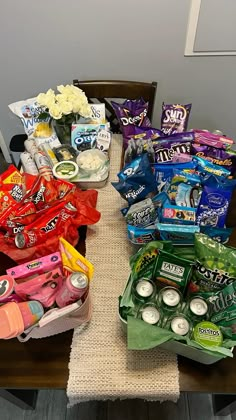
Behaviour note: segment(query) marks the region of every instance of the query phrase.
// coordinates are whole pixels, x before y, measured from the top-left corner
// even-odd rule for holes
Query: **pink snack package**
[[[6,270],[7,274],[11,276],[15,279],[16,283],[21,283],[28,280],[28,279],[36,276],[37,275],[46,273],[58,268],[62,271],[62,265],[60,252],[56,252],[46,256],[11,268]]]
[[[234,140],[230,138],[220,135],[212,133],[208,131],[200,130],[194,130],[195,140],[195,142],[201,144],[211,146],[216,148],[225,149],[229,148],[233,143],[234,145]]]
[[[52,306],[55,302],[56,296],[58,292],[62,286],[63,282],[63,277],[61,269],[57,268],[48,273],[42,274],[21,284],[17,284],[15,287],[15,293],[19,296],[24,300],[36,300],[40,302],[43,306],[47,308]]]

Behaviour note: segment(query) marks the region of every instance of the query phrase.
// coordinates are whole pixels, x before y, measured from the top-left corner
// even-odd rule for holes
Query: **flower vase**
[[[62,144],[71,144],[71,127],[72,123],[68,121],[66,121],[54,120],[54,124],[53,124],[58,138]]]

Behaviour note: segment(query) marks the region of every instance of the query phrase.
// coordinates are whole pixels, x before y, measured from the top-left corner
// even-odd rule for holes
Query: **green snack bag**
[[[210,238],[206,235],[198,233],[200,234],[195,234],[195,257],[196,257],[194,270],[192,279],[189,285],[188,293],[201,293],[206,297],[217,291],[221,290],[226,286],[233,282],[236,278],[236,249],[227,247],[224,245]]]
[[[160,249],[158,257],[156,260],[153,275],[153,280],[156,281],[157,285],[161,287],[171,286],[179,288],[183,293],[191,275],[193,262],[184,258],[177,256]]]
[[[222,327],[230,327],[232,331],[232,338],[236,340],[236,282],[233,282],[222,290],[218,292],[215,296],[210,297],[209,300],[212,305],[212,312],[211,321],[218,325]]]
[[[166,249],[172,252],[173,246],[171,241],[153,241],[148,243],[143,247],[139,249],[137,253],[133,255],[130,259],[130,263],[132,274],[133,279],[137,279],[143,277],[151,279],[153,273],[154,263],[158,254],[161,249]]]

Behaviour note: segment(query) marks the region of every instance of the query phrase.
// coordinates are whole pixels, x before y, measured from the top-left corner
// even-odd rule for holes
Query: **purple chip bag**
[[[186,132],[184,133],[180,133],[172,135],[168,137],[161,137],[153,141],[153,146],[155,153],[155,163],[169,163],[173,161],[175,154],[186,154],[190,155],[191,151],[191,146],[194,140],[194,132]]]
[[[147,116],[148,108],[148,102],[145,102],[143,98],[132,100],[127,100],[122,104],[111,101],[111,103],[115,112],[121,128],[122,132],[124,138],[128,139],[130,135],[132,135],[134,126],[138,126],[151,127],[151,122]]]
[[[161,129],[162,133],[165,135],[170,135],[175,133],[179,133],[183,132],[187,130],[187,126],[192,104],[183,105],[177,104],[166,104],[163,102],[162,106]]]
[[[141,140],[144,142],[146,142],[149,140],[153,140],[159,138],[159,137],[164,134],[158,129],[150,127],[146,127],[142,126],[141,127],[137,126],[132,126],[132,132],[129,136],[129,140],[128,138],[124,137],[123,139],[124,149],[126,149],[128,145],[130,139],[133,139],[135,143],[136,141]]]
[[[236,170],[236,153],[232,150],[226,150],[213,147],[205,145],[201,145],[197,143],[193,143],[192,146],[192,154],[205,159],[217,165],[219,165],[225,168],[231,172],[231,174],[234,174]]]

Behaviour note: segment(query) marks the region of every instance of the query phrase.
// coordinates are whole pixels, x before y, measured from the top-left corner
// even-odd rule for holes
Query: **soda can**
[[[23,168],[24,172],[28,173],[32,175],[38,175],[39,173],[39,172],[35,163],[35,162],[30,153],[26,152],[24,152],[20,154],[20,158]]]
[[[185,306],[184,311],[185,314],[190,317],[190,318],[194,323],[198,323],[204,320],[208,320],[210,316],[211,307],[209,302],[201,296],[195,295],[193,295],[193,296],[189,298]]]
[[[17,248],[22,249],[28,248],[43,243],[48,239],[47,235],[48,234],[37,229],[34,230],[21,232],[22,233],[17,233],[14,240]]]
[[[56,297],[56,302],[58,306],[59,307],[63,307],[81,299],[83,301],[84,301],[87,295],[89,288],[89,281],[87,275],[81,272],[75,272],[73,273],[67,277],[58,293]]]
[[[2,275],[4,276],[0,276],[0,302],[2,301],[11,295],[13,291],[15,284],[15,282],[14,278],[8,275]]]
[[[70,202],[68,202],[61,211],[59,215],[58,225],[58,229],[62,223],[62,225],[63,227],[64,223],[65,222],[70,218],[75,216],[77,212],[77,208],[73,206]]]
[[[165,314],[171,314],[176,312],[180,310],[182,303],[182,296],[181,292],[177,289],[173,287],[166,287],[162,289],[161,289],[157,296],[157,301],[158,305],[162,310]]]
[[[182,336],[186,336],[187,334],[191,334],[192,329],[192,325],[191,321],[185,314],[179,313],[178,313],[169,318],[164,326],[165,329],[169,329],[170,330],[174,333]]]
[[[39,150],[36,144],[34,139],[32,139],[28,138],[24,143],[25,149],[29,154],[30,152],[30,154],[33,158],[34,156]]]
[[[154,283],[149,279],[143,278],[139,279],[133,283],[132,288],[132,297],[135,304],[143,304],[149,301],[153,300],[156,294],[156,287]]]
[[[160,310],[154,302],[147,302],[139,308],[137,315],[137,317],[141,319],[145,322],[151,325],[155,325],[159,326],[161,325],[161,321],[162,315]]]

